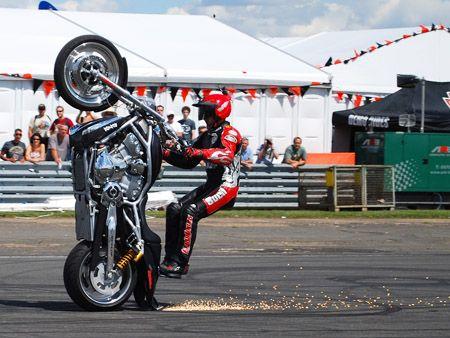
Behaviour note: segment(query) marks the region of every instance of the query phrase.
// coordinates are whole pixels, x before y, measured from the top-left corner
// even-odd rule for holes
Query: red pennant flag
[[[183,100],[183,102],[185,101],[188,94],[189,94],[190,88],[182,88],[182,92],[181,92]]]
[[[293,94],[297,96],[301,95],[301,87],[297,86],[298,87],[289,87],[289,92],[291,92]]]
[[[46,98],[51,93],[55,86],[55,85],[54,81],[49,81],[47,80],[43,82],[43,88],[45,96]]]
[[[232,87],[230,87],[226,88],[226,89],[229,94],[229,96],[231,96],[235,94],[236,93],[236,89]]]
[[[145,95],[146,87],[147,86],[138,86],[137,89],[137,95],[139,96],[143,96]]]
[[[403,37],[403,39],[406,39],[411,37],[412,36],[408,34],[404,34]]]
[[[387,46],[388,45],[389,45],[393,43],[393,42],[389,40],[385,40]]]
[[[274,95],[276,95],[278,91],[278,88],[276,87],[270,87],[269,89],[271,94]]]
[[[334,62],[335,66],[336,64],[340,64],[343,62],[339,59],[336,59]]]
[[[166,91],[166,86],[159,86],[157,92],[157,93],[161,93],[165,91]]]
[[[323,83],[317,82],[313,82],[312,81],[311,86],[321,85]]]
[[[371,52],[377,49],[377,47],[372,45],[372,46],[369,47],[369,52]]]
[[[24,73],[22,77],[25,79],[32,79],[32,75],[28,73],[25,74]]]
[[[343,92],[338,92],[337,95],[338,102],[341,102],[343,100],[344,94]]]
[[[438,30],[445,30],[445,26],[443,24],[439,24],[441,25],[438,25]]]
[[[380,97],[375,97],[374,100],[376,102],[380,101],[383,99]]]
[[[257,90],[255,89],[249,89],[247,90],[249,94],[250,94],[252,98],[256,98],[256,96]]]
[[[426,33],[431,31],[425,26],[423,25],[420,25],[421,29],[421,33]]]
[[[202,89],[202,93],[203,97],[208,96],[212,90],[210,89]]]
[[[360,95],[356,95],[355,98],[354,103],[354,107],[359,107],[361,104],[362,100],[362,96]]]

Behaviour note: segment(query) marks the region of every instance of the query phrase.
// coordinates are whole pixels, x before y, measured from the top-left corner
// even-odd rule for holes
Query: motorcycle
[[[105,38],[95,35],[84,35],[71,40],[59,51],[54,68],[54,77],[57,90],[63,99],[75,108],[85,111],[104,111],[119,100],[126,105],[129,115],[124,117],[104,118],[71,128],[69,134],[72,153],[72,170],[73,190],[75,198],[76,237],[79,242],[72,250],[65,261],[64,272],[64,284],[69,295],[74,302],[86,310],[111,310],[119,307],[126,302],[134,289],[136,301],[142,301],[142,288],[136,288],[137,283],[146,281],[147,293],[153,294],[156,286],[161,250],[160,238],[148,226],[145,215],[147,193],[154,183],[161,168],[162,156],[162,144],[169,142],[180,153],[186,146],[156,111],[154,105],[132,95],[126,90],[127,78],[127,63],[113,44]],[[154,298],[150,303],[155,306]]]

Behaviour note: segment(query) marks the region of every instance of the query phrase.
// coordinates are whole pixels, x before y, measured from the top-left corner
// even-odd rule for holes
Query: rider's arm
[[[224,148],[218,148],[200,149],[196,150],[197,154],[194,155],[206,161],[213,163],[213,164],[226,165],[230,164],[234,159],[236,151],[241,142],[241,136],[237,130],[230,126],[226,126],[222,132],[221,141]]]
[[[165,161],[174,166],[184,169],[192,169],[198,165],[200,161],[200,159],[194,158],[188,158],[184,156],[181,154],[176,153],[167,149],[164,149],[163,153],[163,157]]]

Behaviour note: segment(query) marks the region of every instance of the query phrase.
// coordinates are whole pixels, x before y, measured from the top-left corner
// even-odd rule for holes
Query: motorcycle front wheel
[[[124,88],[127,83],[127,67],[126,60],[122,58],[117,48],[108,40],[100,36],[94,35],[84,35],[73,39],[64,46],[59,53],[56,59],[54,69],[54,78],[56,87],[61,97],[70,105],[83,111],[100,111],[108,109],[118,101],[118,97],[113,93],[111,89],[91,74],[91,70],[95,69],[105,76],[111,81]]]
[[[91,270],[91,264],[92,252],[90,243],[86,241],[82,241],[73,248],[66,260],[64,268],[64,282],[66,290],[73,301],[82,308],[89,311],[100,311],[113,310],[119,307],[127,301],[134,289],[137,279],[136,269],[134,264],[129,264],[125,270],[109,278],[105,277],[106,258],[100,258],[99,263]]]

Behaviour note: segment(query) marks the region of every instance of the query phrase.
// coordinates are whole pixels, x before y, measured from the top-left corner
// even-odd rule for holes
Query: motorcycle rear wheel
[[[84,309],[90,311],[106,311],[116,309],[128,300],[135,287],[137,279],[136,267],[133,263],[129,264],[120,276],[111,282],[105,283],[103,278],[105,262],[101,261],[93,271],[90,265],[92,254],[90,242],[86,241],[82,241],[75,246],[67,257],[64,268],[64,283],[67,291],[72,300],[78,305]]]
[[[83,111],[100,111],[108,109],[118,101],[118,97],[113,93],[111,89],[90,75],[90,70],[95,69],[107,77],[113,82],[122,87],[126,87],[127,81],[127,67],[125,59],[122,58],[117,48],[108,40],[100,36],[94,35],[84,35],[73,39],[64,46],[59,53],[56,59],[54,69],[54,77],[56,88],[63,99],[70,105]]]

